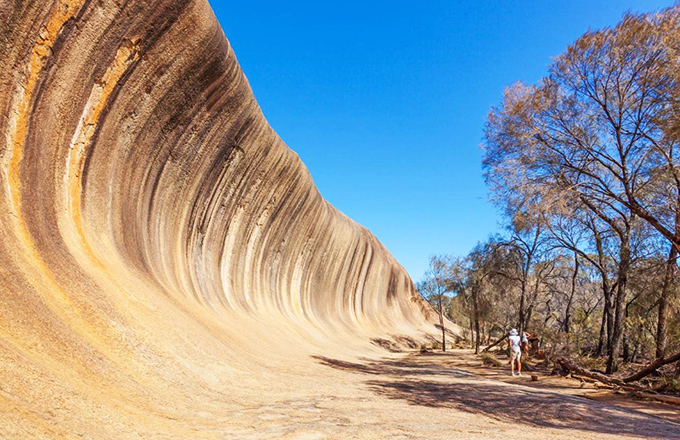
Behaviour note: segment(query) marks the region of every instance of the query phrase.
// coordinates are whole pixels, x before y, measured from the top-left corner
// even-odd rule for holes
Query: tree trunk
[[[565,318],[563,328],[564,332],[568,334],[570,330],[571,308],[576,289],[576,285],[579,269],[579,263],[578,254],[574,251],[574,268],[572,276],[571,285],[571,289],[566,308],[565,314]]]
[[[659,301],[657,333],[656,338],[656,357],[661,358],[665,355],[667,340],[668,299],[673,284],[673,280],[676,266],[677,250],[675,246],[671,245],[665,271],[664,278]]]
[[[599,336],[598,345],[596,351],[596,356],[601,356],[603,352],[604,344],[605,332],[607,316],[606,303],[606,299],[605,302],[605,310],[603,310],[602,319]]]
[[[622,358],[624,363],[627,363],[631,361],[630,345],[624,328],[624,333],[622,339]]]
[[[480,334],[479,312],[478,305],[478,293],[477,289],[473,289],[473,306],[474,310],[475,330],[476,334],[475,341],[475,354],[479,354],[480,341],[481,343]]]
[[[445,340],[445,329],[443,317],[443,295],[440,293],[438,296],[439,310],[440,324],[442,332],[442,351],[445,352],[446,343]]]
[[[611,344],[612,327],[611,312],[611,296],[612,290],[609,284],[604,250],[601,236],[593,224],[591,229],[592,229],[598,255],[598,260],[602,286],[602,291],[604,298],[603,314],[597,351],[597,356],[601,356],[603,352],[605,340],[604,338],[606,335],[606,341],[607,353]]]
[[[603,271],[601,275],[603,277],[602,287],[604,299],[602,322],[597,354],[601,356],[605,347],[606,347],[608,353],[611,346],[611,341],[613,325],[613,316],[611,304],[612,290],[606,279],[606,273]]]
[[[525,317],[524,310],[525,306],[526,286],[526,280],[522,280],[521,285],[520,299],[519,310],[519,321],[518,325],[520,334],[524,331],[525,321]]]
[[[614,326],[610,349],[609,350],[606,368],[606,373],[610,374],[618,370],[618,358],[623,334],[624,316],[624,305],[626,297],[627,278],[630,265],[630,234],[627,230],[623,237],[621,237],[621,242],[619,268],[615,307]]]
[[[533,314],[534,304],[531,304],[527,309],[527,311],[525,315],[525,325],[522,329],[523,332],[527,330],[531,322],[532,314]]]
[[[615,292],[611,291],[608,300],[607,315],[607,353],[609,353],[611,349],[614,332],[615,322],[615,308],[613,304],[614,293]]]
[[[478,354],[481,340],[480,337],[480,330],[479,321],[477,320],[475,324],[476,326],[476,333],[475,350],[475,354]]]

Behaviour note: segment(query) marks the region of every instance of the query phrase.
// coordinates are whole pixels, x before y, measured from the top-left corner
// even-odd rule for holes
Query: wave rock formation
[[[323,201],[304,165],[267,124],[217,20],[205,0],[146,1],[12,0],[0,4],[0,123],[3,138],[0,157],[0,431],[12,438],[84,436],[97,439],[136,432],[144,438],[170,436],[181,438],[219,432],[219,422],[245,402],[266,400],[268,395],[291,396],[301,393],[293,378],[303,378],[318,365],[314,358],[331,352],[349,354],[378,350],[374,342],[411,343],[435,331],[433,311],[421,300],[404,270],[371,234]]]

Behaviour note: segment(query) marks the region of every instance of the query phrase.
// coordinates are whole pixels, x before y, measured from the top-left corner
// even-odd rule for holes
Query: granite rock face
[[[419,297],[405,271],[371,234],[323,201],[299,157],[285,146],[265,120],[221,28],[206,1],[12,0],[0,4],[0,215],[0,371],[1,431],[17,436],[67,436],[77,433],[93,436],[134,427],[140,434],[159,435],[170,425],[175,436],[191,435],[190,423],[180,423],[190,411],[193,421],[227,407],[226,388],[239,400],[255,389],[266,394],[267,383],[290,373],[289,365],[299,365],[328,350],[371,350],[375,341],[415,341],[435,331],[436,315]]]

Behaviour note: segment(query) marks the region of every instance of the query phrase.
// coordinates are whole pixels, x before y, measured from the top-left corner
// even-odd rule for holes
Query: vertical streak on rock
[[[75,16],[84,3],[84,0],[74,1],[63,0],[56,2],[41,29],[37,40],[28,56],[28,62],[14,92],[7,125],[5,149],[3,153],[1,169],[5,173],[9,206],[15,221],[15,230],[18,240],[25,248],[26,254],[30,256],[30,260],[38,269],[52,289],[61,306],[66,310],[67,316],[75,313],[71,301],[55,280],[47,265],[35,246],[26,225],[22,214],[20,172],[34,98],[39,87],[41,75],[53,52],[54,44],[67,21]]]
[[[26,69],[18,83],[13,98],[6,136],[6,142],[2,166],[7,174],[8,193],[10,197],[10,204],[14,215],[21,221],[21,201],[19,179],[20,165],[23,158],[23,148],[25,144],[32,105],[42,72],[52,54],[52,49],[62,29],[68,20],[74,17],[84,3],[84,0],[60,0],[53,7],[48,18],[40,31],[38,38],[29,55]],[[28,233],[23,227],[23,232],[29,242]]]
[[[21,189],[21,166],[28,134],[33,102],[39,91],[41,78],[53,54],[53,48],[65,24],[76,15],[84,4],[85,0],[74,1],[62,0],[55,3],[45,23],[41,28],[39,36],[28,57],[28,62],[14,92],[6,132],[6,142],[0,165],[0,169],[5,175],[7,183],[7,199],[14,222],[16,238],[27,261],[38,272],[32,282],[37,285],[43,284],[48,288],[39,290],[45,303],[49,307],[68,324],[70,328],[92,347],[102,348],[102,340],[97,338],[98,332],[55,278],[47,263],[37,248],[26,224],[22,210]]]
[[[88,99],[69,147],[69,152],[64,177],[66,186],[68,203],[67,210],[80,246],[93,261],[98,262],[88,243],[83,229],[81,208],[82,196],[82,171],[88,148],[96,132],[102,112],[110,101],[111,96],[119,81],[139,57],[139,49],[138,40],[128,40],[118,50],[112,63],[107,69],[102,79],[95,84]]]

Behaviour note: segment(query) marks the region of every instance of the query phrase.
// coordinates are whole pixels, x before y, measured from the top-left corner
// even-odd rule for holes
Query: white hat
[[[518,334],[517,330],[513,328],[510,332],[509,334],[512,336],[517,336]]]

